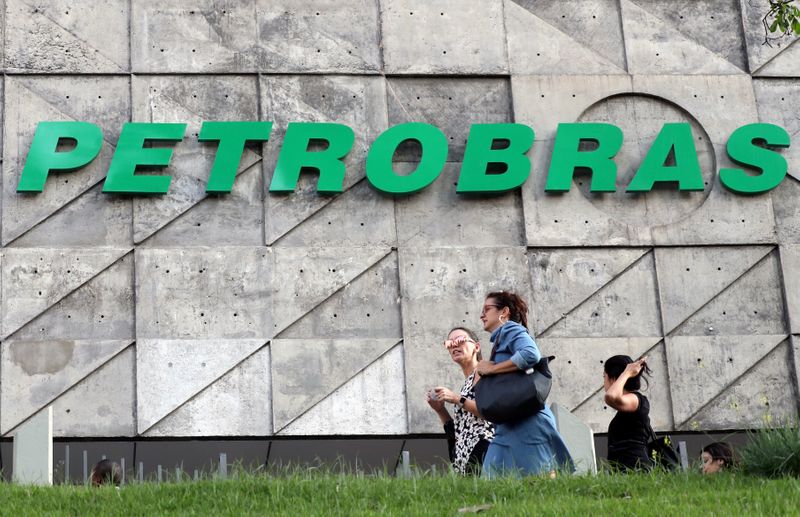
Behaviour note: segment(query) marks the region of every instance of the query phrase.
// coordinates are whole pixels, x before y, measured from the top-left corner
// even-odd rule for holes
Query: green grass
[[[204,480],[196,482],[130,485],[118,490],[112,487],[92,488],[78,486],[26,487],[0,483],[0,512],[4,515],[205,515],[457,515],[460,508],[485,504],[493,505],[480,515],[592,515],[656,515],[663,516],[716,515],[730,517],[742,515],[800,515],[800,480],[793,478],[768,479],[738,474],[723,474],[705,477],[698,474],[673,474],[663,473],[585,477],[506,479],[493,481],[445,476],[423,476],[410,479],[309,473],[276,477],[246,476],[224,481]]]

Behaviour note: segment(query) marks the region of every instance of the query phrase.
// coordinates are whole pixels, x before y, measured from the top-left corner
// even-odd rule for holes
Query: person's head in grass
[[[702,472],[705,474],[713,474],[734,467],[736,462],[731,445],[725,442],[714,442],[705,446],[702,450],[701,456],[702,464]]]
[[[118,487],[121,483],[121,470],[119,464],[106,459],[104,459],[95,464],[91,472],[90,478],[92,486],[97,487],[106,484],[112,484]]]

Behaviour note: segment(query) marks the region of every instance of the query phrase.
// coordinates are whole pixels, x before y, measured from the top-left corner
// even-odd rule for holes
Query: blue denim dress
[[[500,475],[533,475],[558,470],[574,471],[574,465],[566,445],[556,429],[555,419],[550,409],[547,407],[530,417],[514,422],[496,425],[495,437],[488,449],[483,463],[482,476],[490,478]],[[532,338],[523,326],[515,322],[507,322],[492,333],[491,338],[495,351],[494,363],[500,363],[510,359],[519,369],[527,369],[537,363],[541,357],[540,351]]]

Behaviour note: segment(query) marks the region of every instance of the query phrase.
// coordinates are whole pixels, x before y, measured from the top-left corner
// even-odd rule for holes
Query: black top
[[[647,446],[650,430],[649,410],[650,408],[648,399],[643,395],[637,392],[632,392],[639,398],[639,406],[635,412],[624,412],[618,411],[610,423],[608,430],[608,460],[612,465],[622,470],[637,469],[648,469],[652,467],[652,461],[648,455]]]

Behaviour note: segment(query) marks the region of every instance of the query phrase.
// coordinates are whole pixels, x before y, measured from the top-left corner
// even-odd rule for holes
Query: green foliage
[[[800,35],[800,8],[795,4],[795,0],[767,0],[770,8],[762,20],[765,31],[765,44],[770,45],[770,41],[793,34]],[[778,36],[770,37],[770,34],[778,33]]]
[[[0,483],[0,513],[7,515],[274,515],[298,516],[377,515],[383,516],[458,515],[461,508],[484,509],[482,516],[544,515],[686,516],[691,515],[796,515],[800,497],[800,480],[792,478],[770,479],[727,473],[705,477],[697,473],[669,473],[603,474],[583,477],[567,476],[488,480],[442,475],[419,474],[406,480],[382,475],[369,476],[307,470],[276,476],[242,474],[230,480],[208,479],[175,483],[144,483],[124,486],[118,490],[112,487],[95,488],[80,486],[28,487]]]
[[[748,443],[741,451],[741,467],[747,473],[771,477],[790,476],[800,478],[800,426],[796,423],[778,427],[769,428],[753,432]]]

